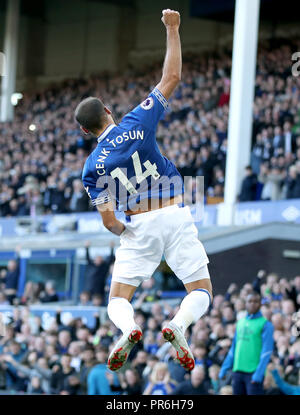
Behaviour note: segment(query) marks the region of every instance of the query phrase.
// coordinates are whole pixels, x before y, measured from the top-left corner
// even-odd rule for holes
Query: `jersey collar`
[[[103,140],[114,127],[116,127],[116,125],[115,124],[111,124],[107,126],[107,127],[97,139],[98,143]]]
[[[256,312],[258,313],[250,314],[248,312],[246,318],[249,319],[253,319],[261,317],[262,315],[261,311]]]

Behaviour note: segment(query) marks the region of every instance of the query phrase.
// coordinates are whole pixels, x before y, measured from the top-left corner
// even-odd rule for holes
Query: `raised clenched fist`
[[[166,9],[162,11],[162,13],[163,15],[161,19],[163,23],[166,27],[176,27],[178,28],[180,24],[180,16],[179,12],[170,9]]]

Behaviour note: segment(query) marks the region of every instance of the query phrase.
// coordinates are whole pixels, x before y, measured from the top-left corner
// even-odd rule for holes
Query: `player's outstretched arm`
[[[125,226],[116,218],[114,212],[114,208],[112,202],[108,202],[103,204],[97,205],[97,209],[101,215],[102,217],[103,223],[106,228],[113,233],[117,235],[119,235],[125,230]]]
[[[167,100],[168,100],[178,84],[181,79],[182,64],[181,45],[179,33],[180,19],[180,15],[178,11],[167,9],[162,11],[163,15],[161,19],[166,28],[167,38],[166,56],[164,61],[162,78],[156,88],[162,93]]]

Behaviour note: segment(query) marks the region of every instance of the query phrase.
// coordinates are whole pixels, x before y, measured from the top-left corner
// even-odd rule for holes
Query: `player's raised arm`
[[[179,33],[180,19],[180,15],[178,11],[167,9],[162,11],[163,15],[161,19],[166,28],[167,38],[167,46],[165,59],[164,61],[162,78],[156,88],[164,95],[164,97],[168,100],[178,84],[181,79],[182,64],[181,45]]]

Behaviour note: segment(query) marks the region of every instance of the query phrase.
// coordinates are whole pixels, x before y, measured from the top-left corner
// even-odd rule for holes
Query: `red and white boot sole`
[[[170,322],[170,323],[165,326],[162,330],[163,337],[166,341],[170,342],[175,349],[177,353],[177,359],[181,366],[185,368],[188,372],[194,369],[195,365],[193,354],[189,348],[185,338],[183,334],[178,327],[174,324]]]
[[[112,371],[116,371],[120,369],[126,362],[130,352],[136,343],[142,339],[142,330],[137,326],[129,332],[123,334],[123,335],[117,343],[111,353],[108,359],[107,367]]]

